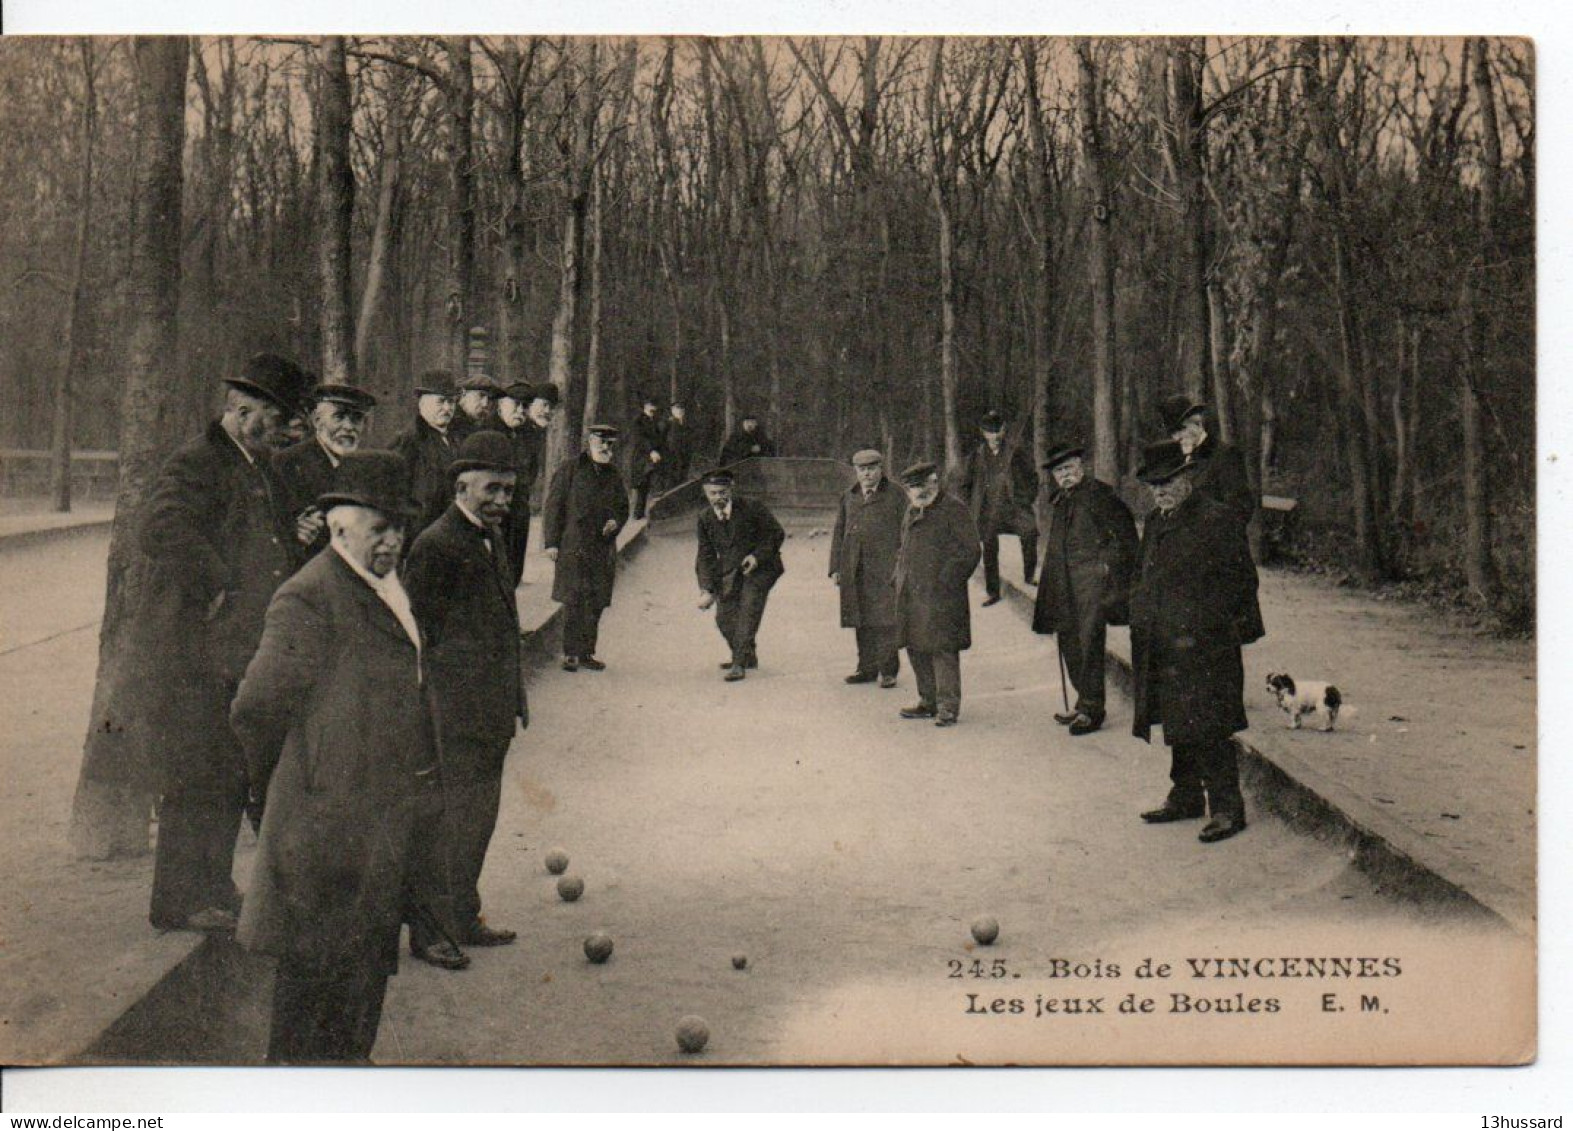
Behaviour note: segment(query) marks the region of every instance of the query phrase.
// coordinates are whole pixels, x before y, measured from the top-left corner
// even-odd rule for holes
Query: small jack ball
[[[709,1032],[706,1022],[698,1016],[683,1017],[679,1023],[676,1036],[678,1045],[682,1052],[692,1054],[701,1052],[705,1047],[709,1038]]]
[[[734,954],[731,960],[733,968],[737,970],[744,970],[748,965],[748,959],[746,955],[742,954]]]
[[[586,938],[583,945],[584,952],[589,961],[598,964],[603,963],[612,955],[614,943],[610,936],[602,932],[597,932]]]
[[[986,946],[994,943],[999,934],[1000,928],[997,920],[992,917],[983,917],[974,921],[971,927],[971,934],[978,944]]]
[[[569,858],[566,852],[560,849],[553,849],[545,856],[545,866],[549,873],[555,875],[560,875],[564,873],[569,863]]]
[[[583,894],[585,885],[583,880],[576,876],[562,876],[557,883],[557,890],[561,899],[568,902],[576,901]]]

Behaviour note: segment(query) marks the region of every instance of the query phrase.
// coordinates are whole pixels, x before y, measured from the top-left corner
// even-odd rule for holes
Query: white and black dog
[[[1266,686],[1290,720],[1288,726],[1292,729],[1300,729],[1302,717],[1320,715],[1324,723],[1319,729],[1324,732],[1332,732],[1342,705],[1342,696],[1338,688],[1325,683],[1304,681],[1297,683],[1288,673],[1271,673],[1266,678]]]

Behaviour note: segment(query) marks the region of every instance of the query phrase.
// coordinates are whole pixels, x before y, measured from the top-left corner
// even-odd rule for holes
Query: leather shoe
[[[471,963],[471,959],[450,942],[444,939],[435,943],[428,947],[420,947],[412,943],[410,949],[413,957],[439,968],[455,971],[467,968]]]
[[[1075,720],[1070,724],[1069,733],[1073,736],[1079,736],[1095,732],[1102,727],[1102,718],[1079,713]]]
[[[897,677],[894,675],[881,675],[879,678],[879,686],[883,689],[890,689],[897,686]]]
[[[999,595],[989,595],[982,603],[981,607],[990,607],[999,603],[1003,598]]]
[[[1199,842],[1212,843],[1233,837],[1246,828],[1246,822],[1243,815],[1222,814],[1214,816],[1198,835]]]
[[[1205,815],[1205,804],[1187,806],[1166,802],[1162,807],[1141,813],[1141,819],[1148,823],[1166,823],[1184,820],[1199,819]]]
[[[479,918],[468,930],[462,933],[458,941],[465,945],[487,947],[511,944],[517,939],[517,933],[512,930],[491,928],[483,919]]]
[[[1054,713],[1053,718],[1056,723],[1063,726],[1069,726],[1075,721],[1080,713],[1075,711],[1061,713]]]
[[[869,672],[856,672],[852,674],[844,677],[844,683],[853,685],[871,683],[880,677],[875,673]]]
[[[744,680],[746,672],[743,666],[734,664],[729,666],[728,670],[724,676],[724,680],[730,682]]]
[[[593,656],[580,657],[580,663],[586,670],[598,672],[606,670],[607,665]]]
[[[236,929],[237,921],[236,915],[227,908],[204,908],[187,917],[182,929],[207,933],[219,933],[232,932]]]
[[[577,672],[579,669],[579,658],[570,656],[563,659],[562,664],[562,669],[566,672]]]
[[[900,709],[899,714],[902,719],[928,719],[936,717],[937,712],[934,707],[923,703],[922,703]]]

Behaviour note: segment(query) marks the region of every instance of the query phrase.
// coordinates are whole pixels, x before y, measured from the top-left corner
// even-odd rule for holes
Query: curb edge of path
[[[96,518],[53,526],[0,533],[0,551],[8,550],[50,541],[105,531],[111,527],[113,521],[112,517]]]
[[[1525,895],[1463,861],[1435,852],[1422,835],[1377,808],[1360,795],[1288,752],[1269,753],[1252,743],[1249,731],[1233,737],[1241,757],[1242,779],[1255,790],[1262,806],[1294,827],[1317,835],[1334,837],[1346,843],[1350,862],[1390,894],[1405,894],[1431,902],[1447,904],[1495,919],[1515,932],[1533,938],[1537,927],[1533,905],[1524,908]],[[1002,578],[1007,601],[1014,613],[1030,622],[1036,593],[1014,579]],[[1130,660],[1110,647],[1105,653],[1113,680],[1128,699],[1133,691],[1134,677]]]

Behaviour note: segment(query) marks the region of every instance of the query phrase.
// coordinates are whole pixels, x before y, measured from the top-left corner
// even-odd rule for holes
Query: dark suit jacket
[[[624,480],[613,463],[597,464],[587,452],[563,463],[553,475],[543,510],[543,547],[558,549],[552,597],[563,604],[579,604],[603,609],[611,603],[617,568],[616,538],[629,517],[629,500]],[[617,525],[609,535],[601,533],[608,519]]]
[[[1111,486],[1090,477],[1068,492],[1055,490],[1034,609],[1033,630],[1045,634],[1068,631],[1086,619],[1077,615],[1077,608],[1099,609],[1107,623],[1122,624],[1128,620],[1128,592],[1138,547],[1138,537],[1132,513]]]
[[[628,472],[630,482],[636,486],[646,485],[655,474],[661,465],[650,458],[652,453],[661,453],[664,460],[665,429],[660,417],[648,417],[642,411],[632,422],[628,431],[629,441]]]
[[[1258,503],[1250,488],[1243,455],[1237,448],[1209,436],[1191,454],[1200,466],[1192,473],[1197,492],[1210,497],[1224,507],[1242,526],[1250,522],[1258,508]]]
[[[829,574],[839,576],[840,619],[843,627],[888,627],[897,624],[894,578],[903,522],[908,506],[905,493],[887,478],[882,479],[871,500],[866,500],[858,483],[842,494],[830,550]]]
[[[702,509],[698,521],[698,550],[696,560],[696,573],[701,590],[719,595],[728,594],[740,576],[743,559],[753,555],[758,565],[751,576],[772,582],[785,572],[779,552],[786,536],[783,528],[762,502],[734,497],[729,521],[723,523],[717,517],[713,508],[707,505]]]
[[[292,520],[316,504],[318,497],[331,489],[336,470],[326,450],[313,435],[280,453],[273,459],[273,469],[284,488],[287,512]],[[306,557],[314,556],[329,544],[330,534],[325,524],[318,535],[305,549]]]
[[[981,556],[981,541],[966,504],[944,491],[923,511],[909,506],[905,514],[895,576],[898,621],[901,645],[918,652],[958,652],[971,647],[968,582]]]
[[[957,483],[958,490],[966,499],[972,516],[981,537],[990,537],[1002,532],[1035,532],[1033,509],[1038,493],[1038,479],[1028,455],[1012,437],[1006,436],[998,453],[991,452],[986,441],[980,440],[967,457]]]
[[[417,415],[413,426],[395,438],[389,446],[406,460],[410,475],[410,495],[420,509],[408,535],[409,540],[437,519],[453,501],[453,485],[450,470],[459,443],[456,431],[451,426],[446,436],[438,432]]]
[[[426,644],[423,661],[434,700],[438,737],[446,781],[464,783],[498,772],[518,721],[529,717],[521,683],[520,628],[504,537],[500,528],[482,529],[471,522],[455,504],[415,540],[402,578]]]

